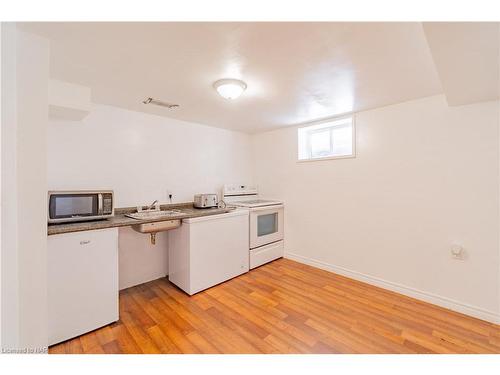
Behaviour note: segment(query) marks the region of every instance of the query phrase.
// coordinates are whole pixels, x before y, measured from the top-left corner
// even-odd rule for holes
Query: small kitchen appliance
[[[194,197],[194,207],[197,208],[210,208],[217,207],[218,205],[218,199],[217,194],[196,194]]]
[[[79,191],[48,191],[48,223],[59,223],[79,221],[86,221],[104,219],[114,216],[114,198],[112,190],[83,190]]]

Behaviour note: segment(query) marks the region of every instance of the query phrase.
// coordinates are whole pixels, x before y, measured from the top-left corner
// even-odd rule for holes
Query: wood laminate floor
[[[190,297],[163,278],[121,291],[120,296],[120,321],[50,348],[50,353],[500,353],[500,326],[476,319],[373,286],[286,259],[280,259],[236,278]]]

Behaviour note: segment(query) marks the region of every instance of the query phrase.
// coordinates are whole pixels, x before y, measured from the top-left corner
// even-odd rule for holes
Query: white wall
[[[493,102],[457,107],[447,107],[444,96],[436,96],[359,113],[356,117],[357,143],[357,158],[297,163],[297,128],[290,128],[259,134],[254,137],[255,175],[262,194],[285,200],[285,243],[287,256],[399,291],[490,320],[499,320],[498,172],[499,168],[498,103]],[[451,260],[449,246],[455,242],[462,244],[467,252],[466,261]]]
[[[42,348],[47,346],[46,256],[47,213],[46,192],[47,188],[46,165],[46,134],[48,114],[48,101],[49,45],[47,40],[36,36],[18,31],[15,24],[2,24],[2,107],[2,207],[2,321],[2,346],[7,349],[24,348]]]
[[[129,227],[119,228],[119,286],[120,290],[163,277],[168,274],[168,232],[163,232],[157,233],[155,246],[150,244],[150,235],[140,234]]]
[[[499,239],[499,252],[498,273],[498,278],[497,283],[499,291],[498,306],[498,311],[500,311],[500,169],[499,171],[499,181],[498,185],[499,193],[499,225],[498,229]],[[498,75],[499,80],[498,81],[499,93],[500,91],[500,65],[499,63],[498,70],[499,70]],[[499,36],[499,44],[498,49],[500,53],[500,26],[498,30]],[[498,111],[500,114],[500,99],[498,102]],[[499,131],[499,150],[500,148],[500,129]],[[499,130],[500,128],[500,118],[499,120]],[[500,149],[499,151],[499,159],[500,157]],[[500,159],[499,161],[499,169],[500,167]]]
[[[497,281],[499,297],[498,298],[498,311],[500,311],[500,168],[498,172],[499,180],[498,186],[499,192],[499,219],[498,226],[499,224],[498,231],[499,238],[498,257],[499,260],[498,265],[498,279]],[[497,60],[500,61],[500,26],[498,29],[498,51],[499,55]],[[498,92],[500,92],[500,64],[498,64],[498,83],[497,81],[498,87]],[[497,107],[499,123],[499,130],[500,128],[500,101],[499,99]],[[500,148],[500,129],[498,133],[499,139],[498,137],[499,150]],[[500,158],[500,149],[497,156]],[[500,159],[499,161],[499,169],[500,167]]]
[[[250,136],[242,133],[101,105],[94,105],[90,114],[84,120],[77,122],[49,120],[47,164],[49,189],[85,189],[110,188],[114,190],[117,207],[133,206],[148,204],[157,198],[163,203],[167,203],[167,190],[173,192],[173,202],[192,202],[194,193],[215,192],[219,193],[224,183],[252,182],[251,145]],[[167,233],[158,234],[156,246],[150,245],[149,236],[134,232],[129,228],[120,229],[120,288],[127,287],[163,276],[167,273],[166,251]]]
[[[83,120],[89,113],[91,109],[91,88],[66,82],[51,79],[49,82],[48,92],[49,108],[49,117],[52,117],[65,120],[78,121]]]
[[[72,122],[52,120],[49,123],[48,140],[48,181],[50,189],[114,188],[117,207],[131,206],[150,203],[157,198],[163,203],[167,202],[167,189],[174,193],[174,202],[192,202],[194,193],[207,192],[219,192],[224,183],[247,181],[251,178],[251,152],[250,135],[167,118],[100,105],[94,105],[91,114],[81,122]]]
[[[0,58],[0,116],[2,124],[4,120],[3,113],[3,108],[5,97],[3,93],[2,79],[3,73],[2,67],[4,64],[3,58]],[[2,302],[2,254],[0,249],[0,349],[2,346],[2,309],[3,311]],[[1,249],[2,237],[2,203],[0,198],[0,247]],[[0,22],[0,57],[3,53],[2,48],[2,33],[3,27]],[[0,129],[0,165],[1,167],[2,153],[2,132]],[[0,197],[2,193],[2,177],[0,172]]]
[[[16,45],[17,33],[15,25],[2,22],[2,50],[1,54],[2,62],[2,121],[1,132],[2,154],[1,166],[2,178],[1,204],[2,216],[2,238],[1,246],[2,270],[1,274],[2,280],[1,298],[2,302],[2,347],[18,347],[19,339],[18,295],[19,291],[17,259],[17,236],[15,231],[17,227],[17,188],[15,159],[10,155],[15,155],[17,139],[16,106],[17,101],[16,90]],[[12,95],[4,95],[8,91]],[[3,219],[9,216],[9,220]]]

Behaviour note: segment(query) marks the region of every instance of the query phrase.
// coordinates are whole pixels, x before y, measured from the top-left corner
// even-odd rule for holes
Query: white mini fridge
[[[169,280],[187,293],[191,295],[249,271],[249,217],[248,210],[236,210],[228,213],[181,220],[182,224],[178,229],[169,231]]]
[[[114,228],[52,235],[48,237],[48,326],[49,346],[83,334],[119,320],[118,259],[118,229]]]

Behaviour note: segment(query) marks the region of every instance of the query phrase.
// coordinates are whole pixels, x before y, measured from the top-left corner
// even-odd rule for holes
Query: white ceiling
[[[23,23],[23,28],[49,38],[51,42],[51,78],[81,84],[91,88],[94,102],[220,127],[249,132],[263,131],[349,112],[373,108],[444,92],[427,43],[426,36],[420,23],[29,23]],[[235,78],[244,80],[249,87],[238,100],[228,101],[218,96],[212,86],[213,82],[222,78]],[[162,100],[179,104],[180,108],[174,110],[142,104],[142,100],[149,96]]]
[[[424,23],[424,29],[449,105],[456,105],[468,104],[476,102],[498,99],[499,91],[499,23],[477,23],[471,22],[469,23]]]

